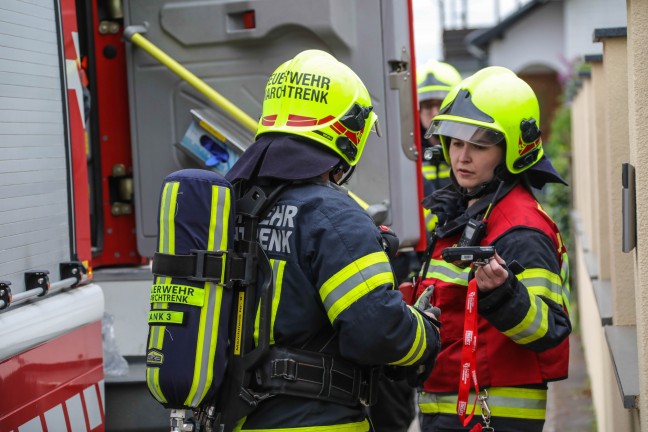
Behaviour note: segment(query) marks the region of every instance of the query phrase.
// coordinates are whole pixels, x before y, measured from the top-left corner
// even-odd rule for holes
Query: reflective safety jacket
[[[478,293],[477,379],[480,387],[503,388],[497,391],[511,400],[516,398],[517,387],[543,388],[548,381],[567,378],[569,353],[568,338],[572,328],[568,317],[569,304],[568,257],[558,229],[527,189],[518,185],[495,205],[488,220],[486,234],[480,245],[494,245],[499,255],[509,264],[516,260],[524,269],[501,287],[488,293]],[[470,268],[462,269],[442,260],[441,251],[446,247],[456,245],[461,233],[437,240],[426,277],[416,296],[428,286],[433,285],[432,305],[441,308],[442,348],[433,371],[426,382],[419,402],[422,413],[446,412],[456,414],[456,395],[453,404],[441,403],[436,395],[440,393],[457,393],[461,368],[460,362],[463,337],[464,311]],[[545,395],[535,393],[532,399],[521,396],[525,403],[535,400],[534,410],[542,408],[541,418],[544,418]],[[526,412],[518,410],[515,415],[505,410],[508,416],[524,416]]]
[[[423,161],[421,167],[424,185],[424,196],[427,196],[436,190],[445,187],[451,183],[450,176],[450,166],[443,162],[437,162]]]
[[[437,162],[433,163],[428,161],[423,161],[421,166],[424,189],[424,196],[427,196],[431,194],[436,190],[445,187],[451,183],[450,176],[450,166],[443,162]],[[427,209],[424,208],[424,214],[426,229],[430,234],[436,226],[437,221],[437,217]]]
[[[433,363],[438,346],[438,333],[420,313],[404,303],[399,292],[393,289],[395,282],[389,261],[381,246],[379,231],[369,216],[344,192],[328,181],[293,184],[283,191],[279,200],[258,227],[257,238],[269,258],[273,268],[275,288],[271,316],[271,345],[324,352],[357,365],[378,365],[415,366]],[[346,406],[330,402],[284,395],[277,395],[262,401],[243,423],[242,430],[341,431],[368,431],[369,427],[360,405]]]

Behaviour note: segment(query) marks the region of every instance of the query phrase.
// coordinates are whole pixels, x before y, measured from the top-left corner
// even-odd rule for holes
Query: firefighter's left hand
[[[476,278],[479,291],[484,292],[488,292],[493,290],[504,284],[508,277],[508,271],[506,267],[506,263],[496,252],[494,257],[486,264],[477,268],[475,272],[475,278]]]

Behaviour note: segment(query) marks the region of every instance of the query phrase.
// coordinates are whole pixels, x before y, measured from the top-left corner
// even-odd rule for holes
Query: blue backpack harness
[[[154,283],[151,290],[146,370],[147,385],[152,396],[166,408],[177,410],[191,409],[207,430],[230,431],[264,399],[279,394],[319,399],[350,406],[375,403],[379,369],[364,367],[317,352],[289,347],[270,346],[270,320],[274,287],[270,262],[256,239],[257,225],[274,205],[288,182],[263,186],[237,183],[235,187],[221,175],[205,170],[187,169],[172,173],[164,179],[159,206],[158,249],[153,258]],[[259,299],[259,331],[256,346],[253,335],[258,297]],[[235,239],[236,215],[243,225],[243,238]],[[261,273],[262,284],[257,282]]]

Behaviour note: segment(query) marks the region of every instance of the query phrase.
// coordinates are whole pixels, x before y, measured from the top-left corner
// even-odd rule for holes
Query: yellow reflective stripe
[[[338,316],[352,304],[356,302],[360,298],[381,285],[390,284],[394,285],[394,280],[391,268],[389,270],[373,276],[367,279],[361,284],[351,290],[338,300],[327,310],[327,314],[331,323],[333,323]]]
[[[564,248],[564,242],[560,233],[556,231],[555,234],[558,244],[557,251],[561,256],[562,263],[560,277],[562,281],[562,290],[561,294],[562,302],[557,302],[564,306],[568,314],[570,314],[570,302],[569,297],[570,297],[569,274],[569,261],[568,256]],[[537,202],[538,209],[549,219],[553,222],[553,220],[546,212],[541,205]]]
[[[416,335],[411,347],[407,354],[399,360],[389,364],[400,366],[409,366],[418,362],[427,348],[427,340],[425,336],[425,326],[421,314],[408,305],[409,312],[416,318],[417,327],[416,330]]]
[[[254,329],[253,338],[255,347],[258,346],[259,341],[260,321],[261,305],[260,301],[257,305],[255,316]],[[271,334],[271,340],[273,340],[273,336]]]
[[[196,347],[193,379],[191,388],[185,401],[185,405],[194,407],[198,406],[205,396],[213,381],[214,361],[218,339],[218,330],[220,319],[220,311],[222,307],[223,286],[210,282],[204,282],[204,303],[200,313],[199,332]],[[209,234],[207,245],[207,250],[227,250],[228,234],[229,211],[231,203],[230,189],[224,186],[212,185]],[[223,273],[221,280],[225,277]]]
[[[162,349],[164,333],[164,326],[155,325],[151,325],[150,328],[149,338],[148,349]],[[153,303],[152,308],[160,310],[161,309],[168,309],[168,303]],[[158,276],[156,279],[156,283],[160,284],[163,283],[169,283],[171,280],[171,278]]]
[[[177,203],[177,198],[180,182],[169,182],[164,185],[160,206],[159,223],[160,229],[158,247],[159,252],[169,254],[175,253],[175,211]],[[155,349],[162,350],[165,332],[165,326],[153,325],[151,328],[149,340],[149,349]],[[171,278],[169,277],[156,277],[156,284],[171,284]],[[168,309],[168,303],[164,302],[154,302],[153,308],[158,309]]]
[[[270,330],[270,344],[275,345],[274,332],[274,325],[280,301],[283,281],[284,272],[286,261],[281,260],[269,259],[273,270],[274,284],[274,291],[272,301],[272,306]],[[260,302],[256,312],[254,332],[254,338],[255,346],[258,346],[259,331],[260,323]]]
[[[562,294],[563,304],[566,309],[568,314],[570,314],[570,299],[569,268],[569,259],[567,253],[562,253],[562,263],[561,276],[563,283],[563,289]]]
[[[173,311],[151,310],[148,315],[148,324],[162,323],[177,324],[183,324],[184,312],[177,311]]]
[[[524,319],[517,325],[511,329],[503,332],[503,334],[510,338],[518,344],[527,344],[544,337],[548,330],[548,306],[540,297],[529,294],[530,300],[530,307]]]
[[[180,184],[176,182],[172,184],[171,195],[169,205],[166,211],[166,220],[164,225],[168,235],[167,235],[166,239],[167,245],[167,249],[161,252],[169,254],[175,254],[175,217],[177,205],[177,198]]]
[[[463,286],[468,286],[468,276],[471,268],[462,269],[454,265],[441,260],[431,259],[430,264],[426,278],[431,278],[438,279],[445,282]]]
[[[162,392],[160,387],[159,380],[159,368],[155,367],[148,367],[148,365],[146,369],[147,379],[147,385],[153,397],[161,403],[168,403]]]
[[[329,431],[338,432],[369,432],[369,424],[367,420],[364,420],[360,422],[343,424],[322,426],[311,426],[299,427],[283,428],[261,429],[245,429],[245,432],[325,432]],[[235,429],[236,432],[241,429]]]
[[[428,180],[433,180],[437,178],[437,171],[435,166],[431,165],[423,165],[422,168],[422,173],[425,179]]]
[[[320,296],[330,321],[333,323],[337,316],[365,294],[382,285],[390,283],[395,285],[392,270],[385,252],[377,252],[365,256],[351,263],[328,279],[320,288]]]
[[[362,272],[365,268],[378,263],[388,263],[388,256],[383,252],[376,252],[365,256],[349,264],[332,276],[325,282],[322,285],[320,289],[320,296],[325,297],[352,276]]]
[[[521,418],[543,420],[546,414],[547,390],[510,387],[487,388],[488,394],[487,402],[492,415],[496,417]],[[457,394],[437,395],[423,392],[419,394],[418,405],[423,414],[456,414]],[[477,404],[475,415],[481,415],[481,406]],[[468,400],[473,401],[475,397],[475,393],[471,391]]]
[[[148,348],[158,349],[163,349],[163,344],[165,332],[165,326],[158,325],[153,327],[155,334],[151,337],[152,345]],[[169,304],[164,303],[160,305],[162,309],[167,309]]]
[[[553,220],[544,209],[541,205],[540,203],[536,202],[537,203],[537,207],[539,211],[543,213],[547,218],[553,222]]]
[[[160,205],[159,223],[158,244],[158,251],[162,253],[169,249],[166,243],[166,238],[168,238],[168,228],[166,224],[166,216],[168,213],[167,206],[168,208],[169,191],[172,187],[174,183],[166,183],[163,188]]]
[[[488,403],[491,410],[492,415],[501,417],[518,418],[523,418],[537,420],[541,420],[545,419],[546,413],[547,390],[536,389],[502,388],[489,390],[489,394]]]
[[[204,287],[206,302],[205,306],[201,308],[198,339],[197,340],[192,386],[184,403],[189,406],[198,406],[206,394],[213,380],[214,366],[214,360],[218,338],[218,329],[222,304],[222,299],[224,287],[210,282],[206,282]]]
[[[281,296],[284,272],[286,261],[282,260],[277,260],[273,265],[273,270],[275,282],[275,288],[273,296],[272,307],[271,321],[270,336],[270,343],[273,344],[275,343],[274,334],[274,327]]]
[[[524,284],[527,289],[533,294],[546,297],[560,305],[562,305],[562,290],[563,292],[562,281],[560,276],[545,269],[539,268],[533,268],[525,270],[517,276],[518,281]]]
[[[434,180],[438,178],[448,178],[450,175],[450,167],[444,166],[439,166],[437,171],[437,166],[433,165],[422,165],[422,174],[426,180]]]
[[[426,229],[429,233],[435,229],[438,219],[437,215],[432,213],[429,209],[424,209],[424,213]]]
[[[189,406],[197,406],[199,401],[199,387],[202,377],[202,365],[205,347],[204,342],[206,335],[206,331],[208,332],[212,329],[206,329],[204,324],[206,311],[210,308],[206,307],[201,308],[200,323],[198,327],[199,331],[196,346],[193,374],[192,385],[184,403]],[[210,293],[210,286],[214,284],[205,281],[205,287],[204,289],[208,296]]]
[[[208,244],[208,250],[228,250],[229,215],[231,206],[231,190],[225,186],[212,185],[212,197],[210,223],[210,230]]]
[[[443,397],[445,401],[442,401],[440,396],[438,400],[430,397],[423,399],[420,393],[418,402],[419,410],[424,414],[456,414],[457,395],[452,396],[448,395]],[[469,401],[474,401],[474,393],[469,397]],[[454,401],[448,400],[453,397]],[[432,397],[436,395],[428,395]]]
[[[183,304],[200,307],[204,305],[205,294],[203,288],[174,284],[165,283],[163,284],[154,284],[152,287],[150,297],[150,303],[160,303],[158,302]]]
[[[163,189],[160,207],[159,222],[160,229],[158,243],[158,251],[162,253],[171,254],[175,253],[175,211],[177,203],[177,196],[180,184],[179,182],[170,182],[165,184]]]
[[[357,195],[350,190],[347,190],[348,195],[364,210],[366,210],[369,208],[369,204],[365,201],[363,200]]]
[[[235,331],[233,344],[233,355],[241,355],[242,348],[243,326],[243,318],[245,302],[245,291],[240,291],[237,298],[234,299],[236,307],[236,318]]]

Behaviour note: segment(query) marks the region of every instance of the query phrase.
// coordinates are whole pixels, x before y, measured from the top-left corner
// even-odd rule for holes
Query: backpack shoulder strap
[[[237,215],[242,217],[245,230],[244,233],[245,240],[254,240],[255,236],[256,226],[259,220],[263,219],[273,207],[281,195],[282,191],[292,183],[287,182],[263,184],[262,182],[255,182],[250,184],[246,182],[236,182],[234,188],[236,197]]]

